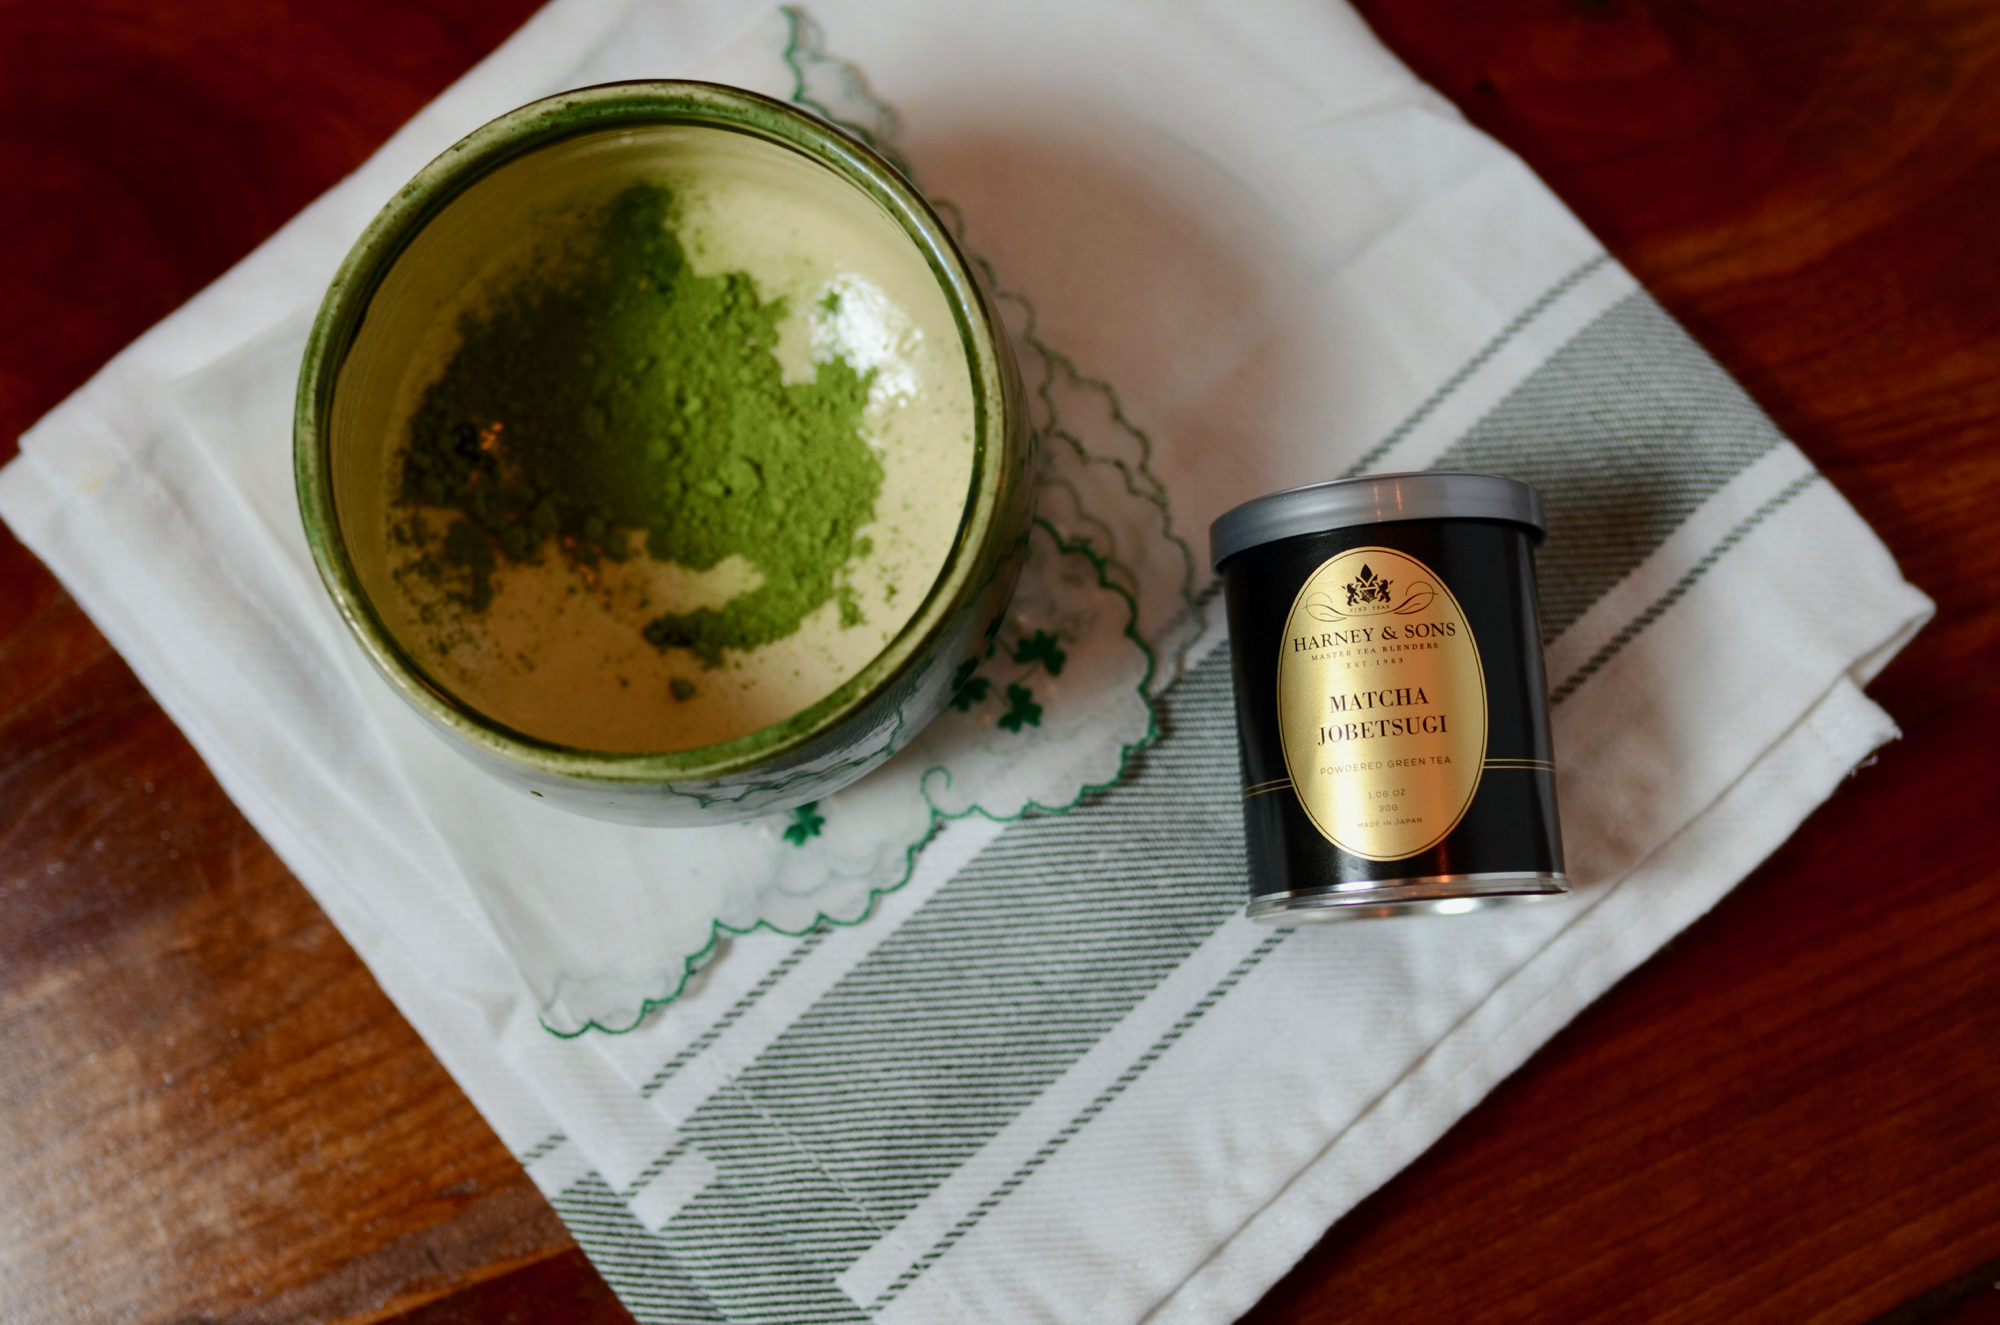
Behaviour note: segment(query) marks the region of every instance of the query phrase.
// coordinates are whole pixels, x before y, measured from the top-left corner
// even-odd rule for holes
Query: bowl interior
[[[575,133],[516,156],[449,196],[386,265],[340,362],[325,417],[324,460],[341,553],[362,603],[364,643],[407,692],[486,744],[519,749],[645,755],[703,752],[732,763],[836,716],[884,679],[933,621],[955,557],[978,524],[983,387],[992,379],[989,332],[962,286],[882,203],[823,161],[765,136],[704,124],[640,123]],[[632,531],[634,556],[589,564],[565,555],[560,537],[494,571],[492,600],[473,611],[461,575],[439,573],[438,536],[453,512],[428,508],[406,481],[412,419],[467,338],[522,282],[556,278],[577,235],[635,184],[665,188],[689,270],[705,278],[746,272],[762,302],[785,301],[774,354],[787,382],[810,381],[833,356],[846,359],[868,384],[861,432],[881,468],[879,494],[840,574],[841,589],[782,639],[715,657],[646,642],[645,626],[662,614],[717,610],[764,582],[755,547],[698,570],[645,555],[641,531]]]

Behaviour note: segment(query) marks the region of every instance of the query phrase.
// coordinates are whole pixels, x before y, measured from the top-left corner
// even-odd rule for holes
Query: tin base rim
[[[1245,911],[1248,919],[1270,923],[1324,922],[1426,914],[1451,915],[1567,895],[1571,890],[1567,876],[1561,873],[1511,872],[1436,876],[1422,878],[1356,882],[1264,895],[1252,899]]]

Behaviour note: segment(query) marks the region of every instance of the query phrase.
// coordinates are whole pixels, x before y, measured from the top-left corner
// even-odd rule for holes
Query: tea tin
[[[1470,911],[1502,901],[1566,893],[1537,604],[1534,551],[1547,530],[1540,493],[1528,484],[1498,475],[1435,471],[1368,476],[1289,489],[1244,503],[1213,522],[1211,556],[1224,585],[1238,718],[1252,918],[1276,922]]]

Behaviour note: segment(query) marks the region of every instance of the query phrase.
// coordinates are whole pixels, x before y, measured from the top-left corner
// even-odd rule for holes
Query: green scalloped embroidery
[[[1028,322],[1020,338],[1043,359],[1045,370],[1038,393],[1050,413],[1047,434],[1062,438],[1086,463],[1109,463],[1119,470],[1128,492],[1160,509],[1163,535],[1180,549],[1185,569],[1179,595],[1195,627],[1172,653],[1176,672],[1201,630],[1213,593],[1194,592],[1195,557],[1190,546],[1174,532],[1165,485],[1151,470],[1152,443],[1146,433],[1129,420],[1114,387],[1079,372],[1071,360],[1039,339],[1036,310],[1026,298],[1003,288],[991,263],[964,246],[964,219],[955,206],[935,199],[932,206],[951,217],[962,249],[979,267],[994,297],[1020,306]],[[1031,800],[1015,815],[994,815],[976,805],[956,815],[940,810],[927,794],[931,823],[905,853],[902,872],[895,882],[868,889],[868,898],[852,919],[844,920],[819,912],[811,923],[792,931],[762,919],[742,928],[714,919],[708,943],[683,959],[683,969],[673,988],[659,998],[645,998],[630,1025],[611,1028],[589,1018],[575,1031],[561,1031],[541,1020],[542,1029],[560,1039],[575,1039],[591,1031],[615,1035],[635,1031],[651,1013],[676,1001],[694,975],[714,959],[723,941],[765,930],[791,939],[833,928],[850,928],[867,920],[879,898],[902,887],[913,875],[918,855],[945,822],[977,814],[996,822],[1014,822],[1034,814],[1064,813],[1123,779],[1135,755],[1159,738],[1158,718],[1149,694],[1160,668],[1158,655],[1138,631],[1139,607],[1132,570],[1099,551],[1087,536],[1069,537],[1039,515],[1034,523],[1050,535],[1059,554],[1083,556],[1091,565],[1099,586],[1125,600],[1128,618],[1122,633],[1138,648],[1146,663],[1138,689],[1146,703],[1147,729],[1137,742],[1121,745],[1116,773],[1106,782],[1085,784],[1066,804],[1047,806]],[[893,109],[870,94],[858,68],[826,55],[818,27],[796,7],[783,6],[790,36],[783,57],[796,80],[791,100],[859,138],[914,182],[914,170],[890,141],[899,123]],[[1082,389],[1101,393],[1108,401],[1112,420],[1138,443],[1142,461],[1135,467],[1120,459],[1093,456],[1080,438],[1062,428],[1054,393],[1058,375]],[[803,61],[833,73],[849,96],[873,109],[878,122],[876,130],[841,118],[809,93]],[[979,686],[961,711],[984,699],[991,683],[968,672],[957,684],[953,704]],[[1026,710],[1011,729],[1040,722],[1040,706],[1032,704],[1032,692],[1016,682],[1008,692],[1020,691]],[[1073,487],[1063,480],[1043,480],[1044,486],[1069,490],[1084,521],[1110,529],[1088,513]],[[1055,648],[1052,666],[1044,645],[1035,657],[1054,676],[1067,656]],[[924,771],[922,786],[933,771],[950,778],[949,770],[939,766]],[[996,637],[1004,619],[996,618],[986,633]]]
[[[590,1032],[617,1035],[635,1031],[650,1014],[676,1001],[691,979],[714,959],[725,939],[747,936],[761,930],[790,938],[802,938],[814,932],[856,926],[866,921],[878,899],[904,886],[913,875],[918,855],[946,822],[978,815],[994,822],[1010,823],[1037,814],[1064,813],[1122,780],[1136,754],[1154,742],[1160,734],[1157,713],[1149,700],[1147,730],[1138,741],[1121,746],[1118,768],[1107,781],[1084,784],[1072,800],[1054,807],[1030,800],[1017,815],[996,816],[976,806],[955,815],[930,804],[930,827],[905,850],[903,870],[894,883],[869,888],[866,902],[851,919],[844,920],[819,912],[809,924],[793,930],[762,920],[740,927],[718,920],[712,921],[710,939],[702,948],[684,958],[683,970],[673,989],[658,998],[643,999],[631,1024],[610,1028],[590,1018],[574,1031],[562,1031],[537,1018],[545,1031],[559,1039],[574,1039]],[[1058,552],[1083,556],[1091,565],[1100,587],[1126,600],[1128,620],[1122,633],[1139,649],[1147,664],[1138,689],[1144,696],[1158,668],[1158,657],[1137,630],[1138,604],[1132,592],[1109,576],[1110,563],[1085,541],[1065,539],[1051,524],[1038,518],[1034,522],[1053,538]],[[1199,597],[1203,607],[1213,601],[1218,584]],[[934,771],[949,777],[949,770],[938,766],[925,771],[924,780]]]
[[[1130,419],[1114,386],[1082,373],[1068,356],[1048,345],[1039,335],[1039,315],[1030,299],[1005,287],[991,263],[967,245],[965,218],[956,205],[945,199],[930,198],[931,206],[946,218],[965,256],[978,266],[994,299],[1019,307],[1026,323],[1018,338],[1043,360],[1044,371],[1036,393],[1048,410],[1049,423],[1043,438],[1062,441],[1086,464],[1109,464],[1118,470],[1128,493],[1159,509],[1162,535],[1180,551],[1184,570],[1178,594],[1195,628],[1173,652],[1175,674],[1205,621],[1203,605],[1194,588],[1197,559],[1191,546],[1175,530],[1166,485],[1151,469],[1154,448],[1149,435]],[[789,41],[783,57],[795,76],[791,101],[811,110],[876,151],[915,185],[916,171],[894,143],[901,122],[893,107],[874,96],[857,67],[826,54],[823,35],[817,24],[798,7],[780,6],[789,27]],[[1121,458],[1094,455],[1081,438],[1064,427],[1055,397],[1058,378],[1104,398],[1113,423],[1133,440],[1141,456],[1137,466]],[[810,70],[831,75],[844,98],[863,107],[874,123],[868,125],[839,114],[809,90]],[[1074,488],[1059,480],[1042,480],[1048,486],[1064,488],[1076,497]],[[1130,577],[1132,571],[1112,558],[1109,563]],[[1090,518],[1081,500],[1076,500],[1078,513]]]

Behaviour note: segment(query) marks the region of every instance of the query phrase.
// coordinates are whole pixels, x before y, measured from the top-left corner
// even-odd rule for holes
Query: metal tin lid
[[[1372,523],[1429,519],[1479,519],[1504,521],[1525,526],[1539,543],[1546,530],[1541,492],[1529,483],[1494,474],[1444,471],[1371,475],[1286,489],[1239,505],[1216,519],[1210,527],[1212,567],[1216,568],[1238,552],[1285,538]]]

